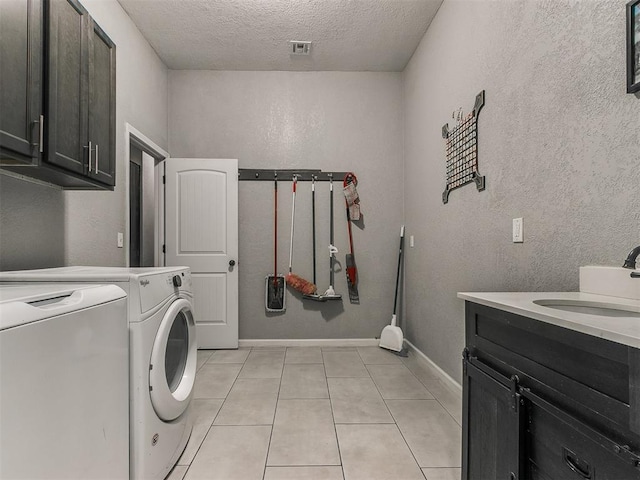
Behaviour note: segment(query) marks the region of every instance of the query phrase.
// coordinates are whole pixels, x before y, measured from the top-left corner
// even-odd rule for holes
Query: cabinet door
[[[484,373],[490,369],[484,365],[482,371],[465,358],[464,362],[463,409],[463,441],[462,478],[466,480],[519,480],[521,476],[523,462],[524,414],[519,394],[515,394],[506,384],[497,380],[501,376],[496,372]]]
[[[92,146],[91,158],[89,162],[89,175],[97,180],[110,186],[115,186],[115,108],[116,104],[115,93],[115,66],[116,56],[115,45],[97,24],[92,19],[89,46],[89,140]]]
[[[75,0],[47,0],[47,66],[45,77],[48,87],[46,95],[46,113],[47,121],[45,125],[46,147],[46,161],[71,171],[86,175],[88,171],[88,161],[90,150],[87,139],[88,109],[88,44],[89,16],[86,10]]]
[[[527,421],[526,437],[528,478],[532,480],[580,480],[584,479],[599,480],[640,480],[640,456],[627,445],[620,444],[528,390],[522,390],[522,396],[526,399]]]
[[[4,153],[28,161],[38,158],[41,144],[39,123],[42,110],[42,5],[41,0],[0,0],[0,87],[0,146]]]

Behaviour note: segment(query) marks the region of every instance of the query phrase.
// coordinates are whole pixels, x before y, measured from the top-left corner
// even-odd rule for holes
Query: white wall
[[[354,171],[358,176],[365,228],[354,227],[355,256],[360,276],[360,305],[349,304],[344,270],[336,272],[336,290],[345,297],[342,302],[320,304],[304,302],[299,297],[288,292],[287,314],[265,316],[265,276],[273,272],[273,182],[239,182],[239,226],[240,338],[322,338],[375,337],[391,317],[399,227],[402,220],[402,120],[401,76],[396,73],[171,71],[169,75],[169,150],[172,157],[238,158],[240,168],[316,168],[325,171]],[[310,200],[310,184],[299,185],[296,207],[296,231],[293,271],[312,280]],[[328,287],[328,183],[320,183],[318,187],[318,287],[323,291]],[[279,183],[279,272],[287,270],[291,206],[291,182]],[[341,188],[334,193],[336,244],[340,250],[338,260],[343,263],[348,248],[346,218]]]
[[[116,170],[116,191],[65,192],[48,187],[0,176],[0,269],[39,268],[77,264],[119,266],[125,264],[125,250],[116,246],[117,232],[124,232],[127,215],[125,208],[126,195],[125,176],[128,167],[125,163],[125,122],[129,123],[163,148],[167,147],[167,69],[140,33],[116,0],[84,0],[83,4],[98,23],[116,44],[116,67],[117,71],[116,88]]]
[[[416,247],[407,251],[407,337],[454,378],[461,379],[461,351],[464,345],[463,302],[455,297],[458,291],[565,291],[578,289],[578,266],[590,264],[621,265],[629,250],[640,243],[640,101],[625,92],[625,0],[572,1],[473,1],[445,0],[404,73],[405,199],[408,234],[415,235]],[[486,104],[479,117],[479,169],[486,178],[486,191],[478,192],[472,184],[452,192],[447,206],[440,201],[445,184],[445,158],[441,127],[451,120],[451,112],[461,106],[467,112],[471,111],[476,93],[486,89]],[[511,221],[517,217],[524,217],[524,244],[511,243]]]

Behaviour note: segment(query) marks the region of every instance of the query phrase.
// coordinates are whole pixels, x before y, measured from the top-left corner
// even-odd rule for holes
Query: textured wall
[[[117,174],[115,192],[67,192],[65,196],[66,210],[66,263],[72,265],[85,264],[92,265],[121,266],[125,264],[125,248],[117,248],[117,232],[124,232],[127,214],[125,210],[127,192],[125,188],[125,171],[129,169],[125,162],[125,123],[129,123],[161,147],[166,149],[167,141],[167,69],[116,0],[84,0],[84,5],[117,46],[116,66],[117,70],[116,161]]]
[[[416,247],[407,251],[407,337],[456,379],[461,380],[460,353],[464,344],[463,302],[455,297],[457,291],[567,291],[578,289],[578,266],[590,264],[620,265],[629,250],[640,243],[640,100],[625,93],[625,0],[571,1],[445,1],[404,73],[405,195],[407,232],[415,235]],[[486,89],[486,104],[479,118],[479,167],[486,177],[487,190],[479,193],[471,184],[453,192],[447,205],[441,201],[445,175],[444,143],[440,130],[459,106],[469,113],[477,92]],[[511,243],[511,222],[514,217],[524,217],[524,244]]]
[[[0,174],[0,270],[56,267],[64,265],[65,247],[64,224],[64,192],[61,190],[28,182]]]
[[[360,279],[361,305],[351,305],[348,300],[345,274],[341,271],[336,274],[336,289],[346,297],[343,302],[319,304],[305,302],[289,292],[286,314],[266,317],[264,305],[265,276],[273,269],[273,184],[269,182],[241,182],[239,188],[239,226],[240,338],[325,338],[372,337],[378,335],[391,316],[398,230],[402,217],[402,107],[400,74],[387,73],[287,72],[241,72],[169,71],[169,149],[172,157],[238,158],[240,168],[317,168],[327,171],[353,170],[359,177],[365,228],[354,228],[354,240]],[[310,200],[310,184],[300,183],[296,207],[297,219],[293,270],[306,278],[312,279]],[[328,284],[328,183],[319,183],[317,191],[319,288],[324,291]],[[291,183],[282,181],[279,185],[279,271],[283,273],[288,262]],[[342,192],[335,193],[336,244],[340,250],[338,258],[343,264],[348,245]]]
[[[115,192],[94,191],[86,192],[62,191],[0,176],[0,269],[38,268],[71,264],[118,266],[125,264],[125,249],[116,248],[117,232],[124,232],[126,219],[125,202],[127,193],[124,187],[125,173],[125,122],[129,123],[162,147],[167,146],[167,69],[140,33],[116,0],[83,0],[83,4],[117,46],[116,66],[117,70],[116,163],[117,175]]]

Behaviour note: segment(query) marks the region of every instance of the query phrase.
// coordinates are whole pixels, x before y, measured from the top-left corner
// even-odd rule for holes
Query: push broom
[[[295,208],[295,203],[297,184],[297,175],[293,175],[292,188],[293,193],[292,202],[292,208],[291,225],[290,244],[289,271],[285,278],[286,280],[286,284],[292,288],[306,295],[313,295],[317,290],[316,285],[293,273],[292,270],[293,248],[294,230]]]

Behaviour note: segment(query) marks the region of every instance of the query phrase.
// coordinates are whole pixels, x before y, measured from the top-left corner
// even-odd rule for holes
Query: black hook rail
[[[273,181],[275,177],[279,180],[291,180],[295,174],[298,181],[311,181],[314,176],[316,181],[328,181],[332,179],[335,181],[343,181],[345,177],[349,172],[324,172],[318,169],[262,169],[240,168],[238,171],[238,177],[240,181]]]

